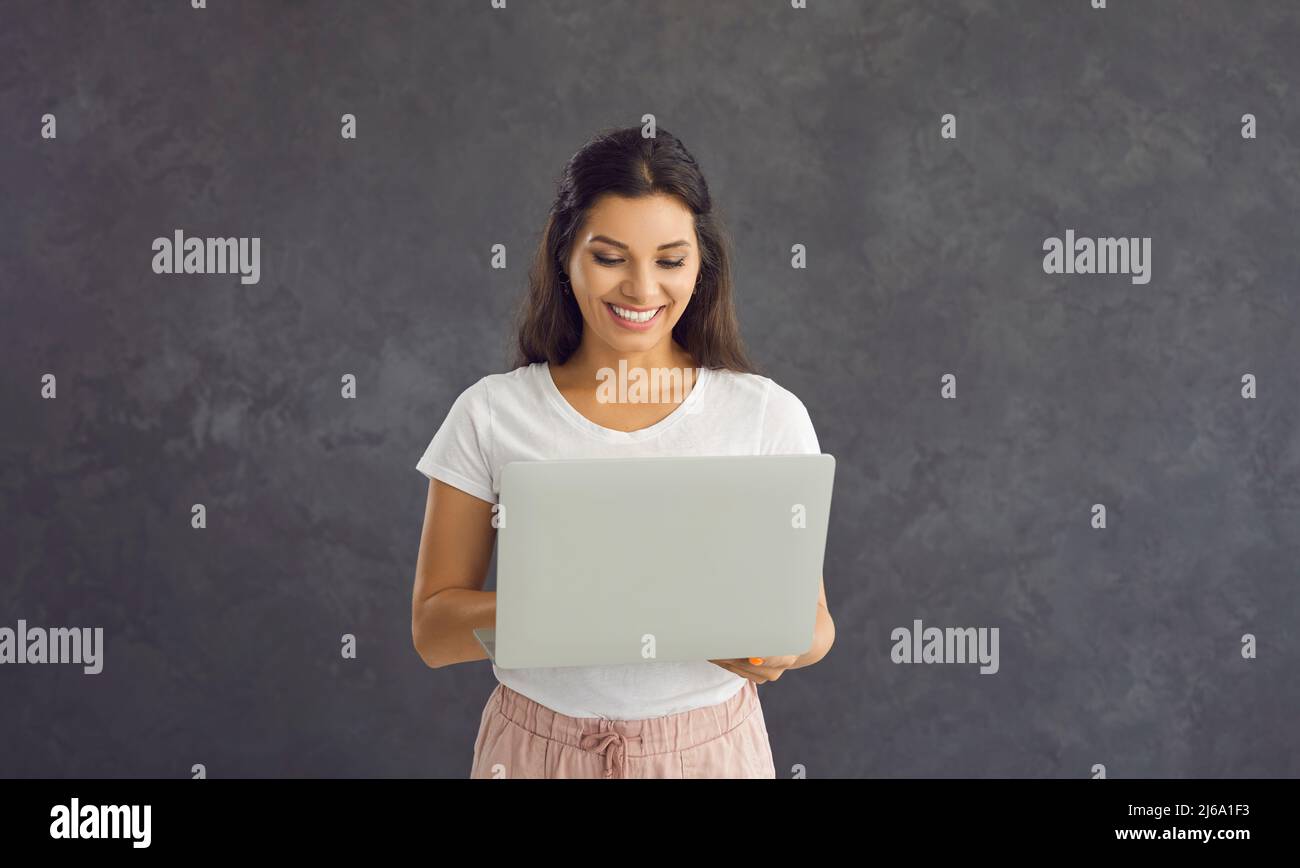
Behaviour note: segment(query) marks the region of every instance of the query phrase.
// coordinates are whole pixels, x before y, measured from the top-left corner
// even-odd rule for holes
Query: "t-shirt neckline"
[[[695,406],[700,403],[703,393],[713,378],[713,371],[706,367],[697,368],[698,375],[693,387],[680,404],[661,420],[645,428],[632,431],[622,431],[601,426],[583,415],[567,401],[551,376],[548,362],[541,362],[534,365],[536,378],[540,381],[540,385],[557,412],[582,431],[605,440],[619,442],[635,442],[656,436],[674,425],[688,414],[695,412]]]

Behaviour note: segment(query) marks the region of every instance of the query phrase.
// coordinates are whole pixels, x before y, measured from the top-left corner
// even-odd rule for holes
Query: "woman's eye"
[[[609,258],[603,257],[597,254],[593,254],[594,261],[602,265],[609,266],[615,265],[624,261],[618,258]],[[660,265],[667,268],[678,268],[684,266],[684,258],[679,260],[659,260]]]

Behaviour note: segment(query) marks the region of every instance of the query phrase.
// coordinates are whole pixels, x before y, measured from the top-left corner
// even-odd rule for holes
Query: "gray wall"
[[[0,775],[185,777],[198,762],[213,776],[464,776],[492,675],[486,662],[429,671],[410,646],[409,601],[427,481],[412,467],[457,393],[485,373],[506,370],[510,317],[562,163],[592,132],[653,113],[697,155],[733,234],[743,331],[768,374],[803,398],[838,472],[825,575],[838,641],[825,661],[760,688],[778,768],[824,776],[1089,776],[1099,762],[1110,776],[1298,776],[1300,487],[1297,196],[1300,7],[1288,0],[1110,0],[918,2],[653,2],[565,0],[431,2],[125,3],[24,0],[1,12],[3,422],[0,623],[104,627],[105,671],[92,677],[71,666],[0,665]],[[262,279],[153,274],[151,240],[175,231],[262,238]],[[1151,236],[1153,278],[1044,274],[1042,240],[1071,228],[1087,236]],[[890,631],[917,618],[936,626],[998,626],[1001,669],[892,663]],[[491,244],[508,245],[510,269],[489,269]],[[340,660],[340,634],[358,636],[360,659]],[[342,373],[359,377],[359,399],[339,398]],[[808,270],[789,268],[793,243],[808,245]],[[340,138],[339,115],[357,115],[358,139]],[[193,503],[209,508],[206,531],[189,528]],[[939,398],[942,374],[957,375],[957,400]],[[957,115],[957,140],[939,137],[944,112]],[[57,400],[38,393],[45,372],[58,375]],[[57,115],[57,140],[38,135],[44,113]],[[1108,527],[1091,528],[1091,504],[1108,506]],[[1240,397],[1242,374],[1258,377],[1258,398]],[[1258,637],[1258,659],[1242,658],[1242,634]],[[1257,115],[1258,139],[1241,138],[1245,112]]]

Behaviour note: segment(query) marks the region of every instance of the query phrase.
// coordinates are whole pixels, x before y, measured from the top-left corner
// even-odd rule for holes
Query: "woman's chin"
[[[625,353],[638,353],[650,350],[657,346],[665,337],[663,330],[657,328],[651,331],[641,332],[633,332],[615,328],[615,330],[602,330],[600,334],[604,342],[613,350]]]

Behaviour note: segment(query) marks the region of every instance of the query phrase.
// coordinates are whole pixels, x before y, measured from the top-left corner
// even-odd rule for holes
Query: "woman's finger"
[[[710,661],[735,674],[757,683],[763,683],[768,679],[763,673],[756,671],[751,667],[744,665],[739,661],[733,660],[712,660]]]

